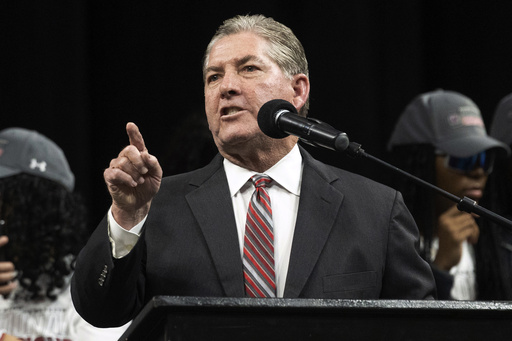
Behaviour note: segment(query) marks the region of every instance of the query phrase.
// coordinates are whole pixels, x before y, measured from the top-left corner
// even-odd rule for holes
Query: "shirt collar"
[[[281,186],[291,193],[298,196],[300,194],[300,190],[302,171],[302,158],[297,143],[289,153],[273,166],[263,173],[268,175]],[[243,168],[235,164],[224,158],[223,164],[226,173],[231,196],[234,196],[256,172]]]

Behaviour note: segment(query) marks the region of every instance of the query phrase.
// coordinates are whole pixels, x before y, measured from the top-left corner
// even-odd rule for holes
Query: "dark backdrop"
[[[417,94],[437,88],[455,90],[471,97],[479,106],[488,125],[497,102],[512,90],[512,79],[510,70],[512,31],[510,21],[512,6],[511,2],[425,1],[250,1],[46,1],[2,0],[0,4],[0,127],[20,126],[40,131],[63,147],[77,178],[77,190],[85,197],[91,213],[92,227],[104,214],[110,202],[102,177],[103,170],[128,142],[124,128],[127,121],[134,121],[139,125],[150,151],[161,160],[167,175],[183,169],[183,155],[190,154],[190,138],[197,139],[204,128],[201,60],[204,49],[219,23],[235,14],[260,13],[271,16],[292,28],[304,45],[310,65],[311,91],[311,116],[322,120],[347,133],[352,141],[360,142],[368,153],[385,159],[385,145],[396,119],[407,103]],[[354,159],[326,150],[311,150],[315,155],[324,161],[384,182],[390,173],[366,160]],[[211,153],[208,148],[189,162],[200,165],[207,162]],[[196,131],[194,135],[183,132]]]

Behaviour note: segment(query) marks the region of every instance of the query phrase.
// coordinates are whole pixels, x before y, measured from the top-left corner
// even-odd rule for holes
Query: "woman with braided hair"
[[[0,295],[0,337],[2,331],[21,340],[117,340],[126,328],[101,329],[93,327],[82,319],[76,312],[72,304],[69,289],[75,258],[87,236],[86,223],[86,209],[79,195],[74,190],[74,176],[61,149],[52,141],[37,132],[19,128],[11,128],[0,131]]]
[[[467,197],[477,202],[482,200],[488,177],[492,173],[494,162],[510,156],[510,149],[507,145],[488,135],[479,109],[471,99],[455,91],[437,90],[417,95],[407,106],[397,122],[387,145],[396,166],[460,198]],[[481,262],[496,263],[496,258],[485,256],[482,251],[489,250],[490,246],[480,236],[482,229],[478,228],[484,219],[459,210],[454,202],[408,179],[399,178],[395,186],[402,192],[405,202],[415,219],[421,234],[423,257],[430,263],[436,282],[438,298],[444,300],[471,300],[488,298],[485,293],[492,292],[494,299],[498,298],[496,291],[490,290],[482,281],[482,272],[488,270]],[[499,272],[497,276],[502,277],[505,273]]]

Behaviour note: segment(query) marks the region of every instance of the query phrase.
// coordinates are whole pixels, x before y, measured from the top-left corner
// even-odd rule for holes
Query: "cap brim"
[[[446,141],[436,144],[436,147],[449,155],[457,157],[466,157],[471,156],[488,149],[497,149],[500,157],[508,157],[511,153],[510,148],[505,144],[495,139],[488,136],[469,136]]]
[[[1,165],[0,166],[0,178],[3,178],[15,175],[20,173],[21,171],[18,169],[13,168]]]

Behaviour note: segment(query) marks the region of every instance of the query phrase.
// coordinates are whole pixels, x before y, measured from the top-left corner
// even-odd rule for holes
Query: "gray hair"
[[[208,45],[203,58],[203,81],[206,77],[206,69],[209,59],[209,55],[214,44],[220,39],[230,35],[245,32],[252,32],[265,39],[269,42],[268,56],[276,63],[287,77],[291,78],[297,74],[304,74],[309,77],[308,64],[303,46],[290,28],[276,21],[272,18],[261,15],[248,15],[242,16],[240,15],[224,21],[218,29]],[[306,116],[309,106],[309,97],[300,111],[301,115]]]

